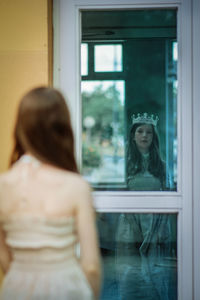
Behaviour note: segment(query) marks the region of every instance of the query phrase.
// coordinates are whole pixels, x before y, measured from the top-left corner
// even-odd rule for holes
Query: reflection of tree
[[[123,121],[124,116],[123,115],[123,105],[120,100],[120,94],[114,85],[109,87],[105,91],[101,84],[100,86],[96,87],[93,92],[88,92],[84,91],[82,94],[83,108],[83,120],[88,116],[93,117],[95,121],[95,125],[92,129],[91,135],[95,138],[100,138],[100,141],[106,139],[110,140],[113,134],[113,125],[118,125],[118,134],[123,135],[124,126]],[[84,129],[84,123],[83,127]]]

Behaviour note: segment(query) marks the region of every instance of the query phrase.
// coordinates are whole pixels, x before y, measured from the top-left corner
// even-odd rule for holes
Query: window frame
[[[178,45],[179,51],[178,78],[179,85],[178,90],[178,126],[177,130],[178,140],[178,192],[132,192],[134,191],[116,192],[102,191],[93,193],[95,206],[97,211],[112,212],[142,212],[177,213],[178,221],[178,257],[179,261],[178,268],[178,300],[185,300],[192,299],[194,290],[193,281],[193,223],[192,219],[193,215],[193,186],[192,175],[194,171],[193,166],[193,149],[192,112],[194,113],[191,101],[187,99],[193,99],[192,74],[192,2],[188,0],[126,0],[126,6],[119,0],[54,0],[55,18],[54,17],[55,35],[55,41],[58,40],[58,46],[55,45],[57,56],[55,54],[54,67],[54,85],[60,88],[64,95],[68,97],[68,102],[71,112],[76,144],[76,154],[78,162],[80,163],[81,153],[81,115],[80,86],[81,79],[80,74],[80,44],[81,40],[80,21],[80,14],[81,10],[114,9],[165,8],[178,8]],[[196,82],[196,90],[199,94],[199,89]],[[195,282],[196,286],[196,296],[197,294],[197,282]],[[198,106],[197,99],[194,105]],[[197,7],[197,0],[194,0]],[[197,236],[196,230],[194,235]],[[197,192],[200,188],[196,188]],[[197,145],[199,148],[199,141]]]

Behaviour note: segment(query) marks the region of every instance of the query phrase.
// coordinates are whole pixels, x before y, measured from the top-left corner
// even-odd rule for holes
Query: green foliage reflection
[[[124,131],[124,125],[123,121],[124,117],[123,113],[123,104],[120,100],[120,94],[114,84],[106,89],[107,90],[103,89],[103,85],[99,85],[91,92],[84,91],[82,94],[83,110],[83,130],[85,131],[86,129],[84,125],[84,119],[88,116],[93,117],[95,121],[95,125],[91,130],[91,134],[93,138],[100,141],[104,138],[110,139],[112,135],[113,131],[113,126],[118,124],[118,134],[123,135]]]

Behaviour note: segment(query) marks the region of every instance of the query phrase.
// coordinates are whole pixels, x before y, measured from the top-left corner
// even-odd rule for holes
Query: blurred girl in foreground
[[[15,147],[11,159],[11,168],[5,173],[0,176],[0,218],[1,222],[0,237],[0,262],[5,275],[1,291],[0,298],[7,300],[14,299],[18,300],[27,299],[43,300],[60,299],[88,300],[98,298],[100,286],[100,265],[94,213],[90,188],[78,173],[74,155],[74,143],[69,112],[62,94],[53,88],[41,87],[32,90],[25,95],[20,102],[14,135],[15,141]],[[80,260],[75,253],[75,245],[80,242]]]

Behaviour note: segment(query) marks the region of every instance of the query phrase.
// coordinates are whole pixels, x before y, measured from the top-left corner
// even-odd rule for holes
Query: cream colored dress
[[[46,217],[41,215],[25,214],[11,214],[6,218],[1,211],[1,225],[6,234],[6,242],[11,250],[13,259],[10,268],[3,281],[0,294],[0,300],[65,300],[89,300],[93,299],[93,294],[88,282],[79,264],[76,254],[75,247],[78,242],[74,217]],[[8,200],[12,202],[13,195],[16,195],[16,189],[20,192],[24,182],[19,183],[20,186],[13,188],[14,182],[16,182],[15,178],[21,163],[18,163],[14,170],[7,176],[12,184],[12,191],[8,192]],[[9,205],[7,208],[4,199],[0,199],[3,204],[4,210],[9,211]],[[31,172],[34,179],[34,171],[29,168],[27,175]],[[17,203],[13,200],[13,206]],[[22,167],[21,171],[24,171],[24,167]],[[33,194],[38,191],[33,190]]]

